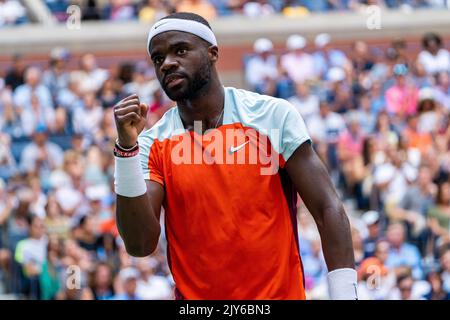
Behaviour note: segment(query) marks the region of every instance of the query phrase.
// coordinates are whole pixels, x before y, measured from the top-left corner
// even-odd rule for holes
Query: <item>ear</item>
[[[208,55],[210,60],[213,64],[217,62],[218,58],[219,58],[218,47],[213,45],[213,46],[208,47]]]

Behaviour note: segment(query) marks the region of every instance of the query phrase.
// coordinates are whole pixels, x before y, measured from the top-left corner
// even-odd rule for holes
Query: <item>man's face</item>
[[[401,298],[402,300],[406,300],[411,299],[412,289],[414,283],[413,279],[408,277],[409,278],[404,279],[398,286],[399,290],[401,294]]]
[[[137,285],[137,279],[135,278],[130,278],[126,280],[124,284],[124,288],[125,292],[129,295],[134,295],[136,291]]]
[[[27,70],[26,75],[26,82],[29,86],[34,87],[36,87],[40,82],[41,74],[39,70],[35,68],[31,68]]]
[[[388,227],[387,234],[387,238],[390,244],[395,247],[398,248],[403,244],[405,235],[405,231],[403,227],[400,225],[396,224]]]
[[[40,133],[36,133],[33,135],[33,139],[36,145],[40,146],[40,147],[44,146],[47,140],[47,134],[44,132],[38,132]]]
[[[385,241],[381,241],[383,242],[378,243],[376,247],[375,256],[384,264],[387,259],[388,259],[390,247],[389,242]]]
[[[35,218],[32,223],[30,230],[30,235],[32,238],[39,239],[45,234],[45,226],[43,221],[39,218]]]
[[[194,35],[184,32],[174,31],[170,31],[159,34],[151,41],[150,52],[151,58],[154,64],[156,75],[163,89],[169,98],[176,101],[192,99],[198,96],[209,83],[211,78],[211,73],[214,62],[217,60],[217,48],[208,49],[208,44],[200,38]]]

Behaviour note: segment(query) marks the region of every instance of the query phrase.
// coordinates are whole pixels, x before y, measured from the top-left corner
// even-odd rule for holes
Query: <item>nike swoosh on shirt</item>
[[[230,152],[231,154],[238,151],[244,147],[244,146],[250,142],[249,140],[244,143],[236,147],[231,146],[230,148]]]

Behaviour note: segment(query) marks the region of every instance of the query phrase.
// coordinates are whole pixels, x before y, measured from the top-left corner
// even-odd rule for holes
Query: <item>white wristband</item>
[[[331,300],[357,300],[357,274],[355,270],[350,268],[343,268],[339,269],[336,269],[328,273],[328,281],[329,295]]]
[[[137,197],[142,195],[146,193],[147,189],[142,170],[139,155],[135,155],[137,156],[123,158],[115,157],[115,170],[114,174],[115,182],[114,180],[116,194],[127,197]]]

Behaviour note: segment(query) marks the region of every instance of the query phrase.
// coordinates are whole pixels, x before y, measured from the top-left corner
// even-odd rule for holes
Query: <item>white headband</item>
[[[159,20],[155,23],[150,30],[148,38],[147,47],[148,52],[150,56],[150,43],[153,38],[159,34],[164,32],[171,31],[180,31],[190,33],[195,35],[203,39],[213,45],[217,45],[217,41],[215,36],[211,29],[205,25],[199,22],[191,20],[171,18]]]

